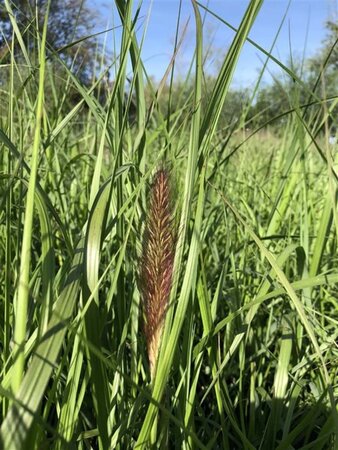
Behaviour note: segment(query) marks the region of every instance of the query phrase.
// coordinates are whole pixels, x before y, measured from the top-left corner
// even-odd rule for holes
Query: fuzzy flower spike
[[[147,211],[148,211],[143,240],[143,245],[140,272],[140,287],[144,316],[144,330],[146,338],[151,377],[152,380],[155,374],[157,359],[161,341],[165,318],[171,290],[176,239],[173,213],[169,172],[164,169],[159,169],[155,175],[150,191],[150,196]]]

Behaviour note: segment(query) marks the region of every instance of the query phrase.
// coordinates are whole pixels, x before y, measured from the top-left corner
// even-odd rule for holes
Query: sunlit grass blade
[[[27,314],[29,291],[29,280],[31,253],[31,246],[33,222],[34,201],[37,177],[39,153],[40,148],[41,136],[40,137],[42,123],[44,92],[45,62],[45,55],[46,39],[48,19],[48,9],[45,19],[40,52],[40,60],[39,87],[36,110],[36,122],[31,162],[31,169],[27,194],[24,225],[21,255],[20,271],[17,294],[15,302],[15,318],[14,341],[15,345],[14,356],[14,371],[12,377],[12,387],[14,394],[18,391],[23,376],[25,360],[24,359],[24,348],[26,336]]]

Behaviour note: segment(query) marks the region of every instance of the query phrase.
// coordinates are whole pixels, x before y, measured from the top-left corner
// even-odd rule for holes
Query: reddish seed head
[[[151,373],[151,377],[154,377],[158,353],[160,345],[165,316],[169,300],[172,283],[172,279],[175,248],[175,236],[173,220],[173,215],[169,174],[165,169],[160,169],[155,175],[150,191],[150,195],[148,207],[148,215],[144,233],[140,275],[140,287],[145,319],[144,331],[146,336],[148,355]]]

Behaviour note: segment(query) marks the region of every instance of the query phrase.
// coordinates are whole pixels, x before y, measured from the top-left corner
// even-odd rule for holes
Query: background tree
[[[319,72],[322,72],[325,76],[325,88],[328,95],[332,95],[336,92],[336,88],[338,79],[338,26],[336,22],[331,21],[327,21],[326,24],[327,33],[320,49],[315,55],[314,57],[309,59],[308,69],[310,78],[318,77]]]
[[[99,45],[97,40],[91,37],[98,17],[86,0],[52,0],[50,7],[47,38],[49,50],[54,49],[68,65],[72,64],[73,69],[77,74],[81,81],[87,84],[96,71],[95,63]],[[37,41],[35,37],[37,31],[42,29],[48,0],[17,0],[9,3],[27,49],[31,58],[34,54]],[[9,11],[3,1],[0,5],[0,60],[5,61],[8,56],[13,31]],[[20,55],[20,47],[16,43],[15,48],[16,57]]]

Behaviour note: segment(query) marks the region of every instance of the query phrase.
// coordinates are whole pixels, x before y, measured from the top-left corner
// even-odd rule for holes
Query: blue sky
[[[286,11],[287,13],[283,26],[272,53],[284,63],[288,63],[291,54],[300,59],[304,56],[311,56],[318,50],[325,35],[325,20],[337,18],[338,8],[338,0],[292,0],[287,12],[288,0],[265,0],[250,34],[250,38],[269,51]],[[143,48],[143,59],[148,73],[159,80],[164,74],[172,55],[179,5],[179,0],[144,0],[139,27],[139,35],[140,39],[147,22],[147,31]],[[205,45],[212,43],[213,52],[208,61],[208,68],[211,72],[217,69],[217,65],[222,59],[233,38],[233,32],[218,20],[208,14],[205,18]],[[239,86],[249,86],[253,84],[264,61],[264,55],[247,42],[244,47],[234,77],[234,85]],[[183,0],[181,18],[181,32],[188,21],[186,33],[177,60],[177,73],[183,75],[189,66],[195,46],[194,16],[190,0]],[[244,12],[249,2],[248,0],[199,0],[203,4],[208,4],[208,8],[235,27],[239,25]],[[107,23],[116,25],[119,23],[117,14],[109,0],[97,0],[98,9]],[[270,62],[264,79],[268,82],[270,78],[269,71],[278,76],[278,66]],[[108,47],[112,49],[112,36],[107,36]],[[116,33],[115,37],[117,42],[120,34]]]

